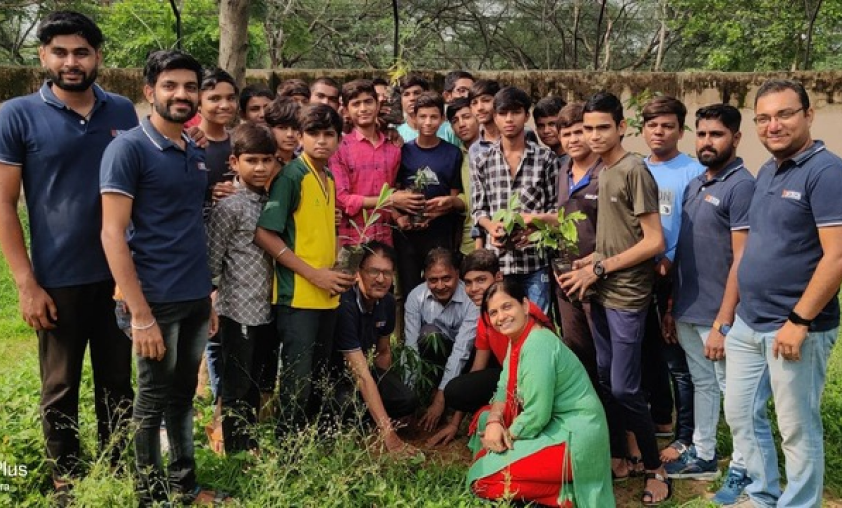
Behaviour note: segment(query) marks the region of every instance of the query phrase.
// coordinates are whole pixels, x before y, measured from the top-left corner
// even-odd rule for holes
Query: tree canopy
[[[842,0],[806,0],[787,2],[772,0],[399,0],[399,57],[413,68],[626,70],[657,71],[705,70],[744,71],[827,69],[842,65]],[[253,68],[389,68],[394,62],[394,24],[392,12],[393,0],[251,0],[247,65]],[[12,0],[0,6],[0,63],[25,65],[38,63],[33,29],[43,14],[57,8],[77,8],[95,17],[107,38],[105,49],[108,67],[140,67],[149,51],[176,46],[175,19],[168,0]],[[216,63],[219,53],[219,0],[178,0],[183,24],[182,46],[206,64]]]

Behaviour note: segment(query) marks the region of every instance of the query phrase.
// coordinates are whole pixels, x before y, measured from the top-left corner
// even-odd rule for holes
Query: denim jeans
[[[137,394],[133,421],[137,427],[134,441],[138,474],[141,505],[166,499],[168,489],[163,472],[159,433],[161,418],[165,420],[169,444],[169,465],[167,478],[170,488],[179,493],[190,492],[196,485],[193,434],[193,401],[200,362],[208,337],[208,329],[211,306],[209,297],[193,301],[174,303],[150,304],[154,316],[161,331],[166,351],[161,361],[136,356],[138,381]]]
[[[725,368],[726,360],[712,361],[705,357],[705,348],[711,327],[686,323],[678,321],[676,325],[678,340],[685,352],[694,387],[694,409],[695,427],[693,438],[697,456],[705,460],[712,460],[716,454],[717,428],[720,414],[721,394],[725,394]],[[731,466],[745,469],[745,461],[737,446],[737,441],[733,439],[733,448]]]
[[[527,298],[537,305],[545,314],[548,313],[551,297],[549,278],[549,268],[543,268],[528,274],[515,274],[507,275],[506,277],[513,280],[522,285],[526,293]]]
[[[773,341],[777,332],[762,333],[755,331],[738,317],[726,341],[726,376],[728,383],[725,399],[726,418],[745,456],[747,471],[753,482],[746,490],[757,507],[820,507],[822,502],[824,467],[823,430],[820,409],[821,398],[826,378],[827,362],[832,348],[837,338],[838,328],[823,332],[810,332],[801,346],[801,361],[791,361],[773,357]],[[781,493],[777,457],[767,415],[765,410],[768,399],[773,394],[786,464],[787,488]]]

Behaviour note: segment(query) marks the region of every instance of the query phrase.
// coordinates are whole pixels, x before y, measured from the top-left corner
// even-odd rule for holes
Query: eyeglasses
[[[773,118],[779,121],[785,121],[795,116],[799,112],[804,111],[804,107],[796,109],[788,109],[782,110],[778,112],[773,116],[765,115],[759,115],[754,118],[754,122],[757,126],[761,127],[765,127],[770,123]]]
[[[365,275],[373,279],[377,279],[381,276],[385,279],[392,279],[394,276],[394,271],[388,270],[381,270],[374,268],[367,268],[361,270]]]

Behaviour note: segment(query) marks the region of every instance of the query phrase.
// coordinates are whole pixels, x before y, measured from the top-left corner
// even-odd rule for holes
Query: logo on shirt
[[[209,171],[205,163],[201,161],[200,160],[197,164],[198,169],[201,171]]]
[[[661,215],[670,216],[673,212],[674,195],[672,189],[663,189],[659,191],[659,211]]]
[[[782,198],[786,199],[801,200],[802,195],[801,193],[797,191],[793,191],[784,189],[782,193]]]
[[[596,200],[598,199],[598,195],[594,194],[585,194],[584,197],[584,199],[589,200]]]
[[[715,206],[719,206],[721,200],[712,195],[709,194],[705,196],[704,201],[711,204]]]

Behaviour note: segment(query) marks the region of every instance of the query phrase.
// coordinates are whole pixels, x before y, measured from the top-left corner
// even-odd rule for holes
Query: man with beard
[[[708,169],[690,182],[684,194],[680,229],[676,251],[672,314],[664,314],[665,334],[677,333],[678,341],[685,352],[694,388],[694,453],[685,453],[677,461],[666,464],[667,475],[676,478],[713,479],[719,475],[716,453],[717,430],[719,418],[720,396],[725,390],[725,338],[733,322],[739,295],[736,276],[745,243],[749,233],[748,210],[755,187],[754,179],[736,153],[741,137],[740,127],[741,115],[737,109],[727,104],[716,104],[699,109],[696,115],[696,147],[698,160]],[[714,501],[720,504],[732,504],[737,501],[745,486],[751,482],[746,473],[745,463],[735,440],[729,476]]]
[[[104,91],[94,84],[102,57],[103,34],[88,17],[75,12],[61,11],[48,15],[38,27],[39,57],[49,77],[37,93],[8,101],[0,111],[0,227],[0,244],[17,286],[22,316],[38,335],[41,384],[40,410],[48,457],[60,503],[67,498],[70,477],[78,474],[79,439],[77,426],[79,389],[86,346],[90,343],[100,448],[108,444],[115,426],[131,417],[131,344],[117,326],[114,315],[114,284],[99,241],[100,219],[97,167],[104,150],[117,133],[137,126],[137,116],[130,100]],[[16,211],[23,183],[30,222],[31,258],[27,253],[21,223]],[[120,456],[119,446],[110,451],[113,462]]]
[[[152,107],[151,116],[141,120],[141,125],[115,140],[104,153],[100,173],[103,215],[102,242],[112,272],[132,316],[131,324],[137,362],[138,393],[135,402],[134,423],[137,427],[134,440],[141,506],[167,500],[169,489],[186,501],[203,504],[214,501],[215,493],[201,490],[197,485],[193,447],[193,397],[200,360],[209,334],[211,281],[202,216],[202,205],[208,177],[204,154],[182,131],[183,125],[197,111],[202,68],[193,57],[179,51],[158,51],[149,56],[144,71],[144,95]],[[166,422],[170,448],[169,473],[164,475],[161,464],[159,430],[162,417]]]

